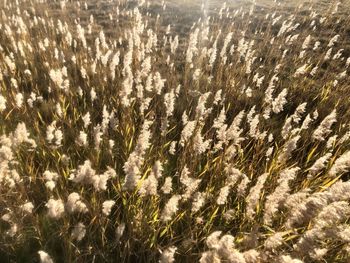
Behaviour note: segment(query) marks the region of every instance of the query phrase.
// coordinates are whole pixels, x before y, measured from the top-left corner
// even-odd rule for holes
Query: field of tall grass
[[[287,1],[182,1],[108,0],[98,1],[0,0],[0,262],[132,262],[269,263],[350,262],[350,76],[350,1],[302,1],[294,5]]]

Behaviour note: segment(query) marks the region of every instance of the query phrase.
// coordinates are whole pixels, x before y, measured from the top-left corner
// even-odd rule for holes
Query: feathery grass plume
[[[196,127],[197,121],[188,121],[185,125],[181,133],[181,137],[179,143],[183,148],[185,144],[190,138],[193,134],[194,131]]]
[[[300,120],[301,122],[301,117],[305,112],[305,108],[306,110],[307,103],[306,102],[299,105],[298,106],[291,117],[294,123],[299,124]]]
[[[332,155],[331,153],[327,153],[315,161],[313,165],[309,168],[309,171],[308,178],[311,179],[313,175],[317,174],[319,172],[323,169],[325,168],[327,162],[328,162]]]
[[[131,66],[133,58],[133,52],[134,44],[133,39],[131,36],[129,39],[128,47],[128,51],[124,57],[123,66],[123,75],[125,76],[124,80],[122,84],[122,88],[120,92],[121,102],[123,106],[129,106],[130,104],[130,96],[132,92],[134,80],[133,82],[133,74],[131,68]]]
[[[141,132],[137,140],[137,144],[133,152],[129,156],[123,167],[123,169],[126,175],[124,184],[123,185],[123,189],[128,190],[134,190],[138,183],[140,179],[140,170],[144,160],[144,156],[147,150],[150,146],[151,133],[150,128],[153,122],[149,120],[145,120],[143,124]]]
[[[49,199],[45,206],[48,208],[47,216],[54,219],[58,219],[62,217],[64,215],[65,209],[63,201],[61,199],[57,199],[57,200],[50,198],[52,199]]]
[[[303,50],[308,48],[309,45],[311,40],[311,35],[308,35],[305,39],[302,45],[302,48]]]
[[[284,106],[287,102],[286,98],[287,94],[287,90],[286,88],[281,91],[281,92],[272,102],[272,108],[273,112],[277,114],[281,112],[282,111]]]
[[[329,48],[324,57],[324,61],[326,61],[330,59],[331,57],[331,53],[332,55],[333,48]]]
[[[274,75],[271,79],[267,88],[265,91],[265,95],[264,100],[265,104],[267,105],[264,111],[264,115],[263,115],[265,119],[268,119],[270,117],[271,107],[273,100],[273,94],[275,87],[275,82],[276,82],[280,79],[276,76],[278,75]]]
[[[68,213],[75,213],[73,212],[82,213],[86,213],[88,210],[86,204],[81,201],[81,198],[79,194],[75,192],[74,192],[70,194],[69,195],[67,199],[66,208],[66,209]]]
[[[178,35],[176,35],[173,40],[174,41],[171,41],[170,45],[172,55],[173,53],[174,55],[179,45],[179,39]]]
[[[156,178],[160,178],[162,177],[162,173],[164,169],[162,164],[158,159],[153,166],[152,170]]]
[[[240,127],[241,123],[245,113],[245,111],[240,111],[235,117],[230,126],[228,127],[227,132],[227,140],[233,140],[234,145],[235,144],[238,144],[245,139],[242,137],[240,137],[240,135],[243,131]]]
[[[321,229],[339,223],[337,222],[345,221],[348,217],[350,214],[350,209],[349,205],[347,201],[337,201],[339,202],[334,202],[324,207],[314,220],[315,223],[313,227]]]
[[[76,139],[76,143],[77,145],[87,147],[88,145],[87,135],[84,131],[80,131],[79,134],[78,138]]]
[[[246,263],[252,263],[259,262],[260,258],[260,252],[254,249],[250,249],[250,250],[243,252],[243,256],[245,260]]]
[[[300,128],[300,130],[306,130],[310,127],[309,126],[313,120],[313,119],[310,115],[309,113],[305,118]]]
[[[314,66],[310,72],[310,75],[314,77],[317,73],[318,69],[318,66],[315,66],[315,68]]]
[[[195,31],[190,34],[188,47],[186,53],[186,62],[190,64],[191,65],[193,61],[193,57],[195,53],[196,54],[198,50],[197,45],[198,42],[199,28],[196,28]]]
[[[268,250],[272,250],[277,248],[283,244],[283,236],[286,234],[282,232],[277,232],[275,233],[266,239],[264,243],[264,247]]]
[[[334,109],[329,115],[324,118],[324,119],[313,133],[312,136],[313,139],[319,141],[323,141],[329,134],[332,130],[330,129],[333,124],[337,121],[336,118],[336,109]]]
[[[22,207],[20,207],[22,211],[28,214],[32,214],[33,212],[34,206],[32,202],[27,202],[24,204],[20,206]]]
[[[298,77],[306,74],[308,69],[309,69],[309,65],[307,63],[297,69],[295,73],[294,72],[294,77]]]
[[[216,204],[217,203],[219,205],[224,205],[227,201],[227,199],[232,187],[231,185],[227,185],[225,186],[224,186],[220,189],[219,194],[217,198]]]
[[[168,194],[172,192],[172,178],[170,177],[166,177],[163,185],[161,188],[161,190],[164,194]]]
[[[88,184],[93,185],[94,189],[98,191],[106,190],[107,188],[107,181],[110,179],[115,177],[116,175],[115,171],[109,167],[108,168],[103,174],[96,174],[96,172],[91,166],[91,162],[88,160],[86,160],[83,165],[79,166],[78,170],[71,174],[69,178],[71,180],[75,183]]]
[[[223,46],[220,53],[220,56],[224,65],[226,64],[227,60],[227,51],[228,45],[230,42],[232,38],[233,34],[232,32],[231,32],[227,34],[225,39],[224,42]]]
[[[182,193],[182,198],[184,201],[190,198],[194,192],[195,192],[199,185],[201,181],[200,179],[196,179],[189,176],[190,174],[190,172],[186,165],[181,172],[180,179],[181,185],[182,183],[185,187],[183,195]]]
[[[178,209],[178,205],[180,200],[181,200],[181,196],[179,195],[173,195],[167,202],[165,206],[162,211],[160,219],[162,220],[160,221],[166,222],[170,221],[174,215],[175,215]]]
[[[196,119],[200,121],[203,121],[211,111],[211,108],[207,108],[206,105],[207,102],[209,97],[211,94],[211,92],[207,92],[203,94],[202,93],[198,100],[198,103],[196,109]]]
[[[329,138],[327,141],[326,146],[327,149],[331,149],[333,146],[337,141],[338,135],[334,135],[330,137]]]
[[[85,237],[86,233],[86,228],[84,224],[80,222],[74,226],[72,232],[72,234],[71,235],[73,240],[77,240],[78,242],[82,240]]]
[[[289,255],[282,255],[280,259],[281,261],[281,263],[303,263],[303,261],[299,259],[293,258]]]
[[[139,190],[140,195],[145,195],[143,196],[152,195],[157,195],[158,182],[157,178],[153,172],[151,172],[149,176],[145,179],[143,181]]]
[[[282,151],[278,156],[278,162],[282,163],[287,161],[290,157],[293,151],[297,148],[297,144],[301,137],[300,135],[297,135],[288,140],[284,145],[282,149]]]
[[[287,197],[285,202],[284,202],[283,206],[288,209],[290,215],[293,216],[298,215],[298,212],[295,211],[299,210],[300,206],[304,205],[307,198],[309,197],[310,193],[310,189],[306,188],[298,192],[291,194]]]
[[[0,96],[0,112],[2,112],[6,109],[6,105],[7,101],[6,102],[5,96],[4,98],[1,94]]]
[[[95,148],[95,150],[99,151],[100,150],[100,146],[102,141],[103,131],[102,133],[101,125],[99,124],[94,127],[93,128],[93,136]]]
[[[347,172],[350,168],[350,151],[348,151],[344,153],[339,157],[337,158],[329,171],[329,175],[333,177],[335,177],[342,173]]]
[[[193,148],[194,152],[196,155],[200,155],[204,153],[209,149],[211,141],[211,139],[205,140],[201,134],[201,129],[198,129],[193,138]]]
[[[160,95],[161,94],[163,87],[164,89],[165,82],[166,80],[161,78],[161,76],[159,72],[156,72],[153,79],[154,83],[154,87],[153,88],[156,94]]]
[[[116,230],[116,236],[117,242],[119,242],[124,233],[126,225],[125,226],[125,222],[124,224],[123,222],[119,224]]]
[[[107,200],[103,202],[102,207],[102,213],[107,216],[111,213],[111,210],[114,205],[115,205],[115,201],[111,200]]]
[[[91,123],[90,113],[88,111],[83,117],[82,115],[83,124],[84,122],[84,127],[85,129],[88,128],[88,127]]]
[[[291,200],[289,200],[289,204],[293,203],[293,208],[290,213],[285,223],[286,227],[289,228],[302,225],[307,222],[316,215],[319,210],[328,203],[326,194],[319,193],[315,193],[310,196],[306,198],[304,194],[302,194]],[[294,203],[291,201],[299,201],[299,203]]]
[[[86,160],[83,165],[79,165],[78,168],[78,170],[71,174],[69,179],[76,183],[83,183],[87,184],[91,183],[92,179],[91,179],[94,175],[95,177],[96,171],[93,169],[92,169],[90,160]]]
[[[335,43],[339,40],[340,35],[336,35],[332,38],[331,38],[327,46],[328,47],[333,47]]]
[[[280,176],[277,182],[278,184],[274,191],[269,195],[267,197],[265,204],[264,219],[264,223],[270,225],[272,222],[273,218],[276,214],[276,213],[282,205],[286,200],[289,194],[290,190],[290,188],[289,183],[295,179],[297,172],[301,169],[298,167],[293,167],[295,168],[291,168],[283,170],[280,174]]]
[[[312,228],[304,232],[304,233],[297,243],[293,245],[293,249],[298,252],[299,255],[301,255],[306,258],[311,258],[315,259],[321,256],[322,255],[319,255],[320,246],[319,244],[326,241],[325,240],[327,237],[332,240],[332,236],[334,236],[335,235],[330,232],[333,232],[334,228],[330,227],[329,227],[325,229],[316,228]]]
[[[14,132],[10,136],[10,138],[14,146],[16,147],[23,143],[27,143],[31,145],[32,148],[36,148],[37,146],[35,140],[30,138],[30,134],[27,130],[26,126],[24,122],[20,122],[22,123],[18,123],[16,128]]]
[[[206,251],[201,254],[201,257],[199,261],[201,263],[220,263],[222,262],[219,257],[216,251]]]
[[[58,180],[59,176],[57,173],[46,170],[43,174],[43,176],[45,180],[46,181],[45,186],[52,191],[54,189],[56,185],[56,181]]]
[[[320,210],[328,204],[332,202],[346,201],[350,199],[350,191],[349,193],[350,186],[350,182],[338,181],[335,183],[324,192],[317,192],[305,198],[305,193],[303,197],[295,199],[298,203],[294,203],[293,209],[291,210],[290,215],[287,219],[285,225],[288,227],[299,226],[309,221],[317,215]]]
[[[171,263],[175,262],[175,253],[177,249],[175,246],[170,246],[172,247],[169,247],[163,251],[162,250],[160,258],[159,263]]]
[[[41,263],[54,263],[54,262],[50,256],[49,255],[49,254],[44,251],[41,250],[39,251],[38,252],[40,260]]]
[[[171,89],[169,93],[164,94],[164,104],[166,108],[166,116],[167,118],[171,116],[172,116],[174,110],[175,102],[175,94],[174,89]]]
[[[256,207],[258,204],[260,197],[261,192],[264,186],[266,180],[269,174],[270,173],[265,173],[260,176],[259,176],[255,185],[251,188],[247,197],[246,200],[247,205],[246,212],[247,217],[252,220],[256,212]]]
[[[225,108],[222,108],[222,111],[221,109],[220,113],[215,120],[214,119],[213,126],[211,127],[218,129],[223,126],[226,120],[226,117]]]
[[[200,262],[221,262],[221,260],[230,262],[245,263],[244,254],[239,252],[235,247],[234,242],[234,237],[228,234],[221,236],[222,232],[220,231],[215,231],[208,236],[206,240],[207,245],[210,250],[202,253],[201,257]],[[215,261],[209,261],[213,259]]]
[[[211,49],[209,61],[209,67],[212,68],[213,68],[217,55],[217,37]]]
[[[246,192],[247,187],[251,180],[244,174],[242,174],[242,179],[237,188],[237,195],[241,197],[244,197]]]
[[[191,209],[192,213],[196,213],[197,212],[202,208],[205,203],[207,198],[207,194],[203,192],[196,192],[193,196],[192,207]]]

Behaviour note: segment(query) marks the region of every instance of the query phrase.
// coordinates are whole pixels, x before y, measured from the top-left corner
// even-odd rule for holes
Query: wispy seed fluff
[[[256,207],[258,204],[260,197],[261,190],[263,189],[264,185],[265,182],[269,174],[270,173],[265,173],[258,177],[258,179],[256,185],[251,188],[249,193],[246,199],[247,204],[247,208],[246,213],[248,218],[253,219],[253,217],[255,214]]]
[[[202,192],[196,192],[193,197],[192,208],[192,212],[195,213],[199,211],[205,203],[207,196],[207,194]]]
[[[102,211],[104,215],[108,216],[111,212],[111,210],[115,203],[115,201],[111,200],[106,200],[108,201],[104,201],[102,205]]]
[[[34,207],[33,203],[31,202],[27,202],[20,207],[22,211],[28,213],[28,214],[32,214]]]
[[[158,180],[157,179],[153,172],[153,170],[148,177],[143,181],[140,189],[139,192],[142,195],[146,195],[144,196],[151,195],[157,195]]]
[[[6,108],[6,100],[1,94],[0,96],[0,112],[3,112]]]
[[[347,201],[337,201],[339,202],[334,202],[324,207],[314,220],[315,224],[314,223],[314,228],[318,228],[320,229],[331,226],[346,220],[346,219],[350,214],[350,209],[349,205]]]
[[[183,199],[186,200],[191,197],[193,193],[194,193],[198,186],[201,181],[200,179],[196,179],[189,176],[190,174],[190,172],[186,166],[185,166],[182,171],[180,177],[180,181],[185,187],[184,193],[182,196]]]
[[[181,199],[181,196],[179,195],[173,195],[168,201],[165,206],[162,212],[161,217],[161,221],[166,222],[170,221],[172,218],[176,213],[178,209],[178,204]]]
[[[282,245],[283,241],[283,237],[285,233],[281,232],[277,232],[275,233],[266,239],[264,243],[264,247],[269,250],[271,250],[275,249],[281,245]]]
[[[342,173],[349,171],[350,167],[350,151],[344,152],[341,156],[336,159],[334,163],[329,172],[330,175],[334,177],[335,177]]]
[[[185,125],[181,133],[181,135],[180,142],[179,142],[181,146],[184,146],[185,144],[193,134],[194,131],[196,126],[197,121],[188,121]]]
[[[273,218],[276,214],[279,208],[285,201],[289,194],[290,188],[289,183],[294,180],[295,176],[296,178],[296,173],[301,169],[298,167],[293,168],[287,169],[282,171],[279,178],[277,182],[278,186],[276,188],[273,193],[268,196],[266,201],[265,206],[264,220],[265,224],[271,224]]]
[[[115,171],[112,168],[108,167],[108,169],[102,174],[96,174],[96,172],[91,166],[91,162],[88,160],[86,160],[83,165],[79,166],[78,170],[70,175],[69,179],[76,183],[86,184],[90,184],[93,185],[94,189],[98,191],[106,190],[107,188],[107,184],[108,180],[115,177],[116,175]]]
[[[74,226],[72,232],[72,234],[71,235],[73,240],[77,240],[78,242],[82,240],[84,237],[86,233],[86,228],[84,224],[80,222]]]
[[[222,259],[224,263],[225,262],[246,263],[243,253],[241,253],[236,249],[234,247],[234,237],[230,235],[226,234],[221,237],[221,231],[215,231],[207,237],[206,242],[207,245],[210,250],[203,253],[200,260],[201,263],[217,262],[221,262]]]
[[[46,181],[45,186],[52,191],[55,187],[56,186],[56,182],[59,176],[57,173],[53,172],[51,172],[47,170],[43,174],[43,176]]]
[[[190,34],[190,36],[188,48],[186,54],[186,62],[190,64],[192,64],[193,60],[193,55],[198,51],[197,46],[199,30],[199,28],[196,28],[194,32]]]
[[[216,203],[219,205],[224,205],[226,202],[231,189],[231,186],[229,185],[225,185],[227,186],[223,186],[220,190],[219,195],[217,198]]]
[[[51,199],[46,203],[46,207],[48,208],[48,214],[47,212],[48,217],[55,219],[58,219],[62,217],[64,213],[65,210],[63,201],[60,199],[54,200],[56,199]]]
[[[331,126],[337,121],[336,118],[336,109],[334,109],[329,115],[325,117],[318,127],[314,132],[312,136],[312,137],[314,140],[323,141],[328,136],[331,131]]]
[[[13,144],[13,146],[17,146],[23,143],[27,143],[31,144],[31,147],[34,148],[37,146],[35,141],[29,137],[30,135],[30,133],[28,131],[24,122],[22,122],[17,125],[16,129],[13,134],[10,135],[11,140]]]
[[[280,259],[280,262],[283,263],[302,263],[304,262],[298,259],[292,258],[290,257],[292,256],[287,255],[282,255]]]
[[[277,97],[272,103],[272,109],[275,114],[280,113],[283,109],[284,106],[287,102],[286,98],[287,94],[287,89],[283,89],[279,95]]]
[[[68,213],[73,213],[75,212],[80,213],[84,213],[88,211],[87,207],[81,200],[81,198],[78,193],[74,192],[68,196],[68,197],[66,205],[66,209]]]
[[[287,161],[290,157],[292,152],[296,149],[297,145],[298,142],[301,137],[300,135],[297,135],[288,140],[283,147],[281,154],[278,157],[278,161],[282,163],[283,162]]]
[[[84,126],[85,130],[91,123],[90,114],[88,111],[83,117],[82,115],[83,124],[84,122]]]
[[[161,252],[161,254],[160,258],[159,263],[171,263],[175,262],[175,260],[174,256],[177,249],[175,246],[172,246],[168,248]]]
[[[164,194],[168,194],[172,192],[172,178],[170,177],[166,177],[163,185],[161,189],[161,190]]]
[[[54,263],[54,262],[50,256],[49,255],[49,254],[44,251],[41,250],[39,251],[38,252],[40,260],[41,263]]]
[[[317,160],[315,162],[309,169],[309,173],[308,178],[310,178],[314,175],[321,171],[325,167],[327,162],[328,162],[332,155],[331,153],[327,153],[321,157]]]
[[[130,190],[134,190],[137,185],[140,179],[140,170],[144,160],[144,155],[149,147],[150,143],[151,134],[150,127],[153,121],[145,120],[143,125],[142,130],[138,138],[137,144],[133,152],[129,155],[128,159],[123,168],[126,175],[124,184],[122,189]]]

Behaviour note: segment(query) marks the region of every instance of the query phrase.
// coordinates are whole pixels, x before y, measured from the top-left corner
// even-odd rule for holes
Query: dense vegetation
[[[350,180],[350,121],[349,101],[350,31],[349,2],[324,1],[306,2],[296,6],[276,2],[248,3],[198,2],[92,1],[9,0],[0,2],[0,256],[0,262],[211,262],[253,263],[258,262],[350,262]]]

